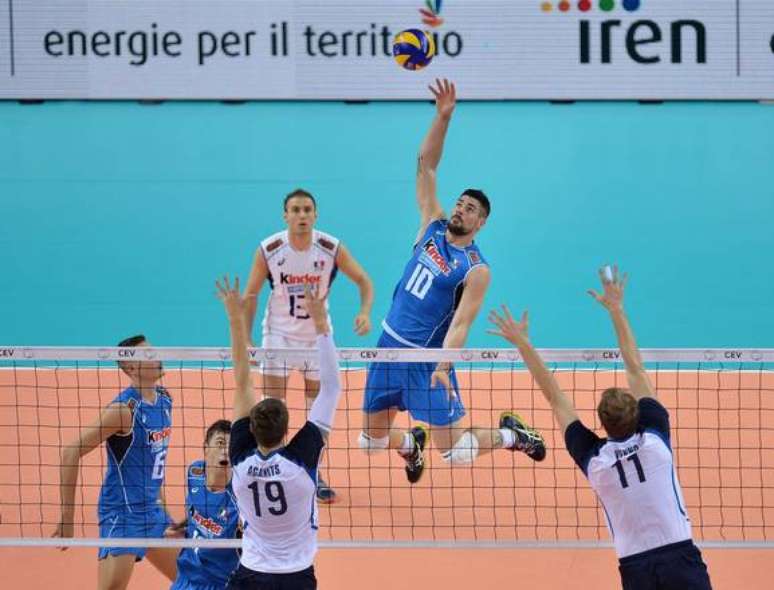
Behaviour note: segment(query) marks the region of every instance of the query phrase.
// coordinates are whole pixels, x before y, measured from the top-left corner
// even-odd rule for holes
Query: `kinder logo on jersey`
[[[194,509],[192,512],[192,519],[197,527],[216,536],[220,536],[223,531],[223,526],[219,524],[211,518],[205,517]]]
[[[171,427],[167,427],[163,429],[155,431],[148,431],[148,443],[153,445],[157,445],[163,442],[171,436]]]
[[[451,268],[439,250],[434,240],[431,237],[423,246],[423,250],[426,256],[439,271],[445,275],[449,275],[451,271]]]
[[[292,274],[280,273],[280,283],[284,285],[301,285],[306,284],[315,285],[319,284],[321,280],[321,276],[312,275],[307,273],[302,275],[294,275]]]

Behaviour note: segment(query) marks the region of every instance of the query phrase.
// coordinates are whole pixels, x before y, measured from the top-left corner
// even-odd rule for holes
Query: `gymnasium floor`
[[[460,372],[460,384],[472,424],[491,425],[502,408],[515,408],[543,431],[552,452],[542,464],[532,464],[522,455],[500,451],[480,459],[473,468],[449,470],[433,452],[423,481],[411,488],[405,482],[401,462],[393,453],[367,458],[357,448],[364,371],[352,370],[342,374],[346,390],[326,460],[326,475],[339,492],[341,502],[320,508],[320,541],[359,541],[359,548],[323,549],[317,563],[323,588],[360,588],[367,572],[378,572],[370,588],[395,588],[411,582],[451,588],[496,587],[518,580],[547,588],[584,587],[617,588],[613,549],[496,549],[368,548],[369,541],[445,541],[555,542],[607,540],[603,517],[580,472],[570,463],[544,401],[523,372],[477,370]],[[662,371],[652,375],[665,404],[671,409],[678,468],[696,537],[709,541],[771,540],[774,535],[774,410],[774,375],[763,372]],[[74,436],[75,425],[95,418],[97,409],[113,396],[120,381],[116,369],[0,370],[0,449],[0,536],[49,536],[57,519],[58,445]],[[175,429],[168,457],[166,490],[173,517],[181,517],[183,465],[197,458],[205,425],[229,412],[231,376],[227,370],[177,370],[169,365],[165,381],[178,404],[174,419],[185,425]],[[45,575],[74,586],[95,580],[95,550],[71,549],[64,555],[53,549],[0,548],[0,560],[17,576],[35,576],[35,587],[44,588]],[[708,549],[708,561],[717,588],[765,588],[774,569],[770,550]],[[583,418],[593,424],[594,392],[621,380],[621,374],[578,370],[559,373],[561,385],[572,392]],[[95,503],[103,471],[101,451],[86,457],[82,471],[83,493],[76,521],[87,525],[77,533],[94,536]],[[132,588],[164,588],[164,583],[147,564],[140,564]],[[301,406],[299,391],[290,392],[290,408]],[[40,555],[46,555],[45,568],[40,568]],[[295,427],[302,412],[294,411]]]

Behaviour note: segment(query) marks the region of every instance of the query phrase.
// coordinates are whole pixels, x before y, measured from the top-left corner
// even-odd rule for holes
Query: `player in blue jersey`
[[[131,379],[131,385],[120,393],[101,413],[100,417],[62,450],[60,474],[61,517],[53,537],[72,538],[76,488],[80,459],[105,442],[108,465],[101,489],[98,506],[100,537],[106,539],[162,537],[170,521],[164,503],[163,486],[166,458],[171,430],[172,399],[167,391],[158,384],[164,373],[162,364],[157,361],[124,360],[119,362],[119,367]],[[177,550],[169,548],[113,547],[106,546],[99,549],[98,590],[121,590],[127,587],[136,561],[140,561],[146,554],[151,563],[171,580],[175,579]],[[118,347],[139,348],[150,346],[144,336],[138,335],[121,341]]]
[[[462,348],[481,305],[490,280],[490,270],[474,239],[490,215],[490,204],[486,195],[478,189],[466,189],[455,204],[448,220],[436,196],[436,170],[441,158],[444,141],[456,102],[456,89],[447,79],[429,87],[436,99],[436,115],[419,152],[416,185],[416,192],[420,215],[420,229],[414,244],[413,253],[394,292],[392,305],[383,325],[383,332],[378,343],[379,348]],[[443,459],[452,465],[469,464],[479,455],[500,448],[523,451],[534,460],[542,460],[546,453],[543,438],[512,412],[503,412],[497,429],[461,424],[465,411],[460,399],[453,367],[448,363],[374,363],[369,367],[364,398],[363,430],[358,443],[367,454],[394,447],[405,460],[408,481],[415,484],[421,476],[424,464],[423,452],[427,437],[427,431],[420,425],[405,433],[391,428],[397,412],[408,410],[414,420],[431,424],[434,444],[442,451]]]
[[[231,471],[228,453],[231,428],[231,422],[227,420],[217,420],[207,429],[204,446],[204,460],[192,462],[187,471],[187,493],[186,497],[187,519],[166,531],[169,537],[185,536],[189,538],[218,539],[228,539],[237,537],[239,526],[239,514],[230,484]],[[170,590],[224,590],[230,575],[239,564],[239,552],[235,549],[184,548],[177,559],[177,578]]]

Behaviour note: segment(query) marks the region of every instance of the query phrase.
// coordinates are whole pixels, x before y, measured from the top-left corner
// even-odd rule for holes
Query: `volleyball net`
[[[435,350],[339,349],[341,380],[344,390],[320,473],[336,491],[339,502],[319,506],[319,537],[322,545],[444,545],[448,544],[580,546],[609,544],[604,514],[581,471],[572,463],[549,407],[514,349]],[[173,399],[171,435],[166,460],[164,487],[168,512],[176,522],[185,518],[186,467],[203,457],[204,432],[216,419],[231,419],[233,382],[228,348],[53,348],[0,346],[0,545],[100,545],[97,506],[107,460],[104,444],[82,458],[75,501],[73,540],[50,539],[60,517],[60,467],[62,450],[130,383],[115,362],[129,358],[163,362],[165,374],[161,382]],[[774,545],[774,350],[709,350],[665,349],[641,351],[660,399],[670,412],[675,461],[696,540],[705,544]],[[367,363],[379,361],[404,371],[402,363],[451,361],[455,366],[462,400],[467,412],[461,424],[496,428],[502,411],[514,410],[544,435],[548,449],[546,460],[536,464],[523,454],[497,450],[466,466],[449,466],[430,443],[423,479],[413,486],[406,481],[403,461],[394,451],[365,455],[358,446]],[[611,386],[626,386],[626,379],[617,349],[540,351],[587,425],[602,433],[595,410],[600,392]],[[291,436],[306,420],[302,375],[292,373],[287,397]],[[250,349],[253,360],[294,363],[316,359],[311,351]],[[146,546],[207,544],[207,540],[157,540],[144,542]],[[400,413],[395,424],[399,429],[412,426],[408,413]],[[253,374],[257,397],[262,390],[258,371]]]

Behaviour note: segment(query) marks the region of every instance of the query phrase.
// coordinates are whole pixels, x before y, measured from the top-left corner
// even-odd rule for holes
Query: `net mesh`
[[[579,543],[608,541],[604,515],[584,477],[569,457],[546,401],[512,350],[441,351],[390,351],[370,349],[341,349],[340,354],[344,392],[320,473],[338,493],[339,503],[320,506],[320,541],[332,543]],[[704,542],[774,542],[774,353],[767,351],[707,351],[665,350],[642,352],[661,401],[670,411],[676,463],[695,537]],[[43,349],[0,347],[0,539],[33,542],[50,537],[59,518],[59,471],[61,451],[129,382],[115,364],[121,349]],[[544,434],[549,452],[544,462],[534,463],[523,454],[497,450],[468,466],[449,467],[434,448],[428,453],[426,473],[420,483],[411,487],[405,479],[403,460],[393,451],[367,456],[358,447],[367,358],[388,361],[449,360],[455,363],[463,403],[468,410],[461,425],[496,426],[502,410],[514,410]],[[185,516],[185,475],[188,464],[201,458],[205,429],[217,419],[230,418],[233,382],[227,351],[220,349],[145,349],[146,358],[164,359],[164,385],[173,397],[173,426],[166,466],[165,489],[169,512],[177,521]],[[572,399],[584,423],[601,433],[595,410],[599,394],[605,387],[627,384],[615,350],[543,351],[562,388]],[[97,501],[106,465],[105,445],[82,458],[75,506],[75,538],[98,539]],[[306,420],[302,376],[293,374],[287,397],[293,433]],[[257,351],[254,357],[292,361],[308,357],[308,351]],[[404,412],[395,420],[398,428],[410,428],[410,417]],[[260,391],[260,376],[255,372],[256,391]]]

